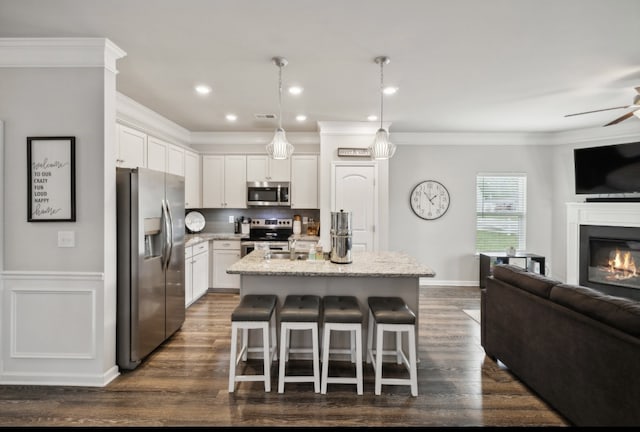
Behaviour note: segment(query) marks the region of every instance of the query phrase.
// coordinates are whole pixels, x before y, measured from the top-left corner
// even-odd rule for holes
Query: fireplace
[[[579,284],[594,288],[608,294],[631,298],[640,299],[640,227],[605,226],[595,225],[580,225],[579,270]]]

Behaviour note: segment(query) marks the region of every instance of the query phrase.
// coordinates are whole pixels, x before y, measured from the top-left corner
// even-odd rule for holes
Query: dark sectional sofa
[[[487,355],[494,360],[500,360],[512,373],[575,426],[640,426],[640,301],[606,295],[590,288],[566,284],[507,264],[495,266],[481,294],[481,343]]]

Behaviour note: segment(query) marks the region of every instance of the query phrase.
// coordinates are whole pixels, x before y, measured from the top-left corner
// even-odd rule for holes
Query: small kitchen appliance
[[[351,252],[352,244],[352,229],[351,225],[352,221],[352,217],[351,212],[345,212],[341,208],[340,212],[331,212],[331,228],[330,232],[331,242],[331,246],[330,261],[336,263],[343,264],[352,262]]]

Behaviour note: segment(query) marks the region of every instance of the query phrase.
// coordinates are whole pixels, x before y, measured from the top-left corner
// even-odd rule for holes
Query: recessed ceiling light
[[[209,86],[205,85],[197,85],[196,87],[195,85],[195,90],[198,94],[205,95],[210,93],[212,89]]]
[[[396,87],[386,87],[383,89],[383,93],[387,95],[391,95],[395,94],[398,90],[398,88]]]
[[[374,121],[378,120],[378,117],[375,115],[369,115],[367,118],[368,121]]]
[[[224,117],[229,121],[236,121],[237,119],[237,115],[233,114],[228,114]]]
[[[302,114],[298,115],[297,114],[296,119],[297,121],[302,122],[306,120],[307,118],[307,116]]]
[[[288,88],[289,93],[290,93],[294,95],[298,95],[302,93],[303,92],[303,88],[299,86],[292,86]]]

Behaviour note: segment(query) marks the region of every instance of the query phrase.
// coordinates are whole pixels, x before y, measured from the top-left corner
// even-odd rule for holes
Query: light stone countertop
[[[264,250],[254,250],[228,268],[226,273],[243,275],[286,276],[328,276],[351,277],[435,277],[435,272],[427,266],[420,264],[408,254],[400,252],[360,252],[352,251],[352,263],[346,264],[340,264],[334,263],[329,260],[313,261],[302,260],[276,259],[264,260]]]
[[[241,240],[248,239],[250,235],[246,234],[222,233],[197,233],[193,234],[185,234],[185,247],[190,247],[202,242],[214,240]]]

